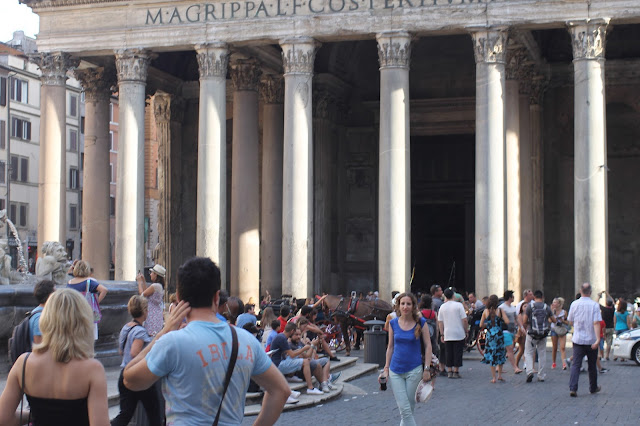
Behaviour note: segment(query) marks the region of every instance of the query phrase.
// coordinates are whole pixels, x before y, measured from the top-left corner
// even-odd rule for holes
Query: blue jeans
[[[569,387],[571,391],[577,391],[580,371],[582,365],[583,357],[587,356],[588,371],[590,388],[590,392],[597,390],[597,359],[598,353],[597,349],[592,349],[590,345],[580,345],[573,343],[573,359],[571,363],[570,382]]]
[[[389,372],[389,379],[401,416],[400,426],[415,426],[416,424],[413,414],[415,405],[415,394],[419,383],[422,378],[424,368],[420,365],[407,373],[397,374],[392,371]]]

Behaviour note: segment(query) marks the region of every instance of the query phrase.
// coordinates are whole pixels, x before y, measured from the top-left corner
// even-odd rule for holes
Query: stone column
[[[301,37],[281,40],[285,84],[283,168],[283,197],[282,292],[299,298],[311,297],[313,288],[313,181],[312,88],[313,66],[317,44],[313,39]]]
[[[519,121],[520,133],[520,154],[519,158],[520,166],[520,187],[521,199],[520,206],[521,210],[520,221],[520,251],[521,285],[519,289],[515,288],[509,288],[515,291],[518,290],[516,294],[516,300],[522,300],[522,291],[527,288],[531,290],[534,273],[533,270],[533,211],[532,192],[533,188],[532,177],[532,155],[530,121],[530,108],[531,78],[529,77],[520,81],[519,96],[519,109],[520,117]]]
[[[231,208],[231,257],[230,294],[237,295],[246,303],[252,296],[257,303],[259,301],[260,271],[260,246],[259,223],[260,216],[259,171],[258,91],[258,84],[261,71],[258,61],[239,59],[231,64],[231,75],[234,91],[233,110]]]
[[[506,31],[494,29],[476,31],[472,33],[476,65],[476,179],[475,202],[476,216],[475,220],[476,250],[475,266],[476,290],[479,297],[493,294],[500,295],[504,293],[506,280],[505,249],[505,81],[505,54],[507,38]]]
[[[505,116],[506,193],[507,249],[507,288],[514,291],[518,294],[521,293],[521,282],[522,278],[521,263],[521,181],[520,142],[521,136],[519,107],[520,103],[519,90],[519,81],[523,76],[523,72],[526,68],[524,63],[527,57],[526,50],[520,47],[510,45],[507,51],[506,80],[505,87],[505,103],[506,107]]]
[[[150,55],[147,51],[135,49],[116,51],[116,65],[118,78],[119,106],[119,136],[116,199],[116,242],[115,280],[134,280],[138,271],[144,268],[144,172],[145,88]]]
[[[410,172],[409,81],[409,70],[411,51],[411,41],[408,32],[394,31],[381,33],[376,35],[380,68],[380,124],[379,147],[378,254],[378,279],[380,298],[388,300],[393,290],[403,292],[409,290],[411,245]]]
[[[197,256],[209,257],[220,267],[222,287],[226,287],[226,262],[227,184],[226,151],[226,77],[229,52],[225,43],[216,43],[197,47],[197,58],[199,66],[200,80],[198,150],[197,224],[196,251]]]
[[[533,271],[530,288],[543,290],[544,284],[544,177],[542,125],[542,97],[547,84],[543,76],[537,75],[532,78],[531,87],[529,113],[531,160],[531,180],[532,230],[532,265]]]
[[[40,108],[41,113],[40,130],[39,185],[38,196],[38,227],[37,234],[39,248],[46,241],[57,241],[65,244],[67,227],[66,216],[66,89],[67,71],[77,63],[67,53],[58,52],[40,54],[35,58],[42,72],[41,81]]]
[[[179,241],[182,237],[180,224],[178,218],[180,214],[180,160],[180,136],[182,124],[184,101],[179,97],[163,92],[157,92],[153,97],[153,109],[156,126],[156,133],[159,146],[158,188],[160,194],[157,230],[159,237],[159,249],[157,255],[157,262],[166,268],[165,289],[175,288],[180,248]]]
[[[94,270],[94,277],[101,280],[108,280],[110,276],[110,220],[109,131],[109,107],[112,88],[115,84],[115,71],[100,67],[80,70],[75,70],[76,79],[81,82],[85,93],[85,125],[82,205],[87,207],[82,209],[82,259],[87,260]]]
[[[268,291],[272,296],[276,297],[282,293],[282,237],[283,163],[284,114],[284,95],[283,78],[279,76],[267,75],[262,78],[260,92],[263,104],[262,172],[261,223],[261,244],[260,255],[262,292]]]
[[[608,248],[607,161],[606,126],[605,69],[605,39],[608,20],[593,20],[570,24],[569,30],[572,36],[575,92],[574,109],[575,123],[574,148],[575,164],[574,168],[575,260],[575,280],[576,290],[583,282],[589,282],[593,287],[594,294],[608,288]]]

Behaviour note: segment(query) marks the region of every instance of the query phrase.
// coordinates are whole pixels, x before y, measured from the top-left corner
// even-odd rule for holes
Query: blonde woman
[[[272,321],[277,319],[273,310],[270,306],[264,309],[260,322],[261,326],[263,329],[262,341],[263,347],[266,347],[267,340],[272,330],[271,325]]]
[[[67,287],[78,291],[84,294],[87,292],[97,294],[96,298],[98,305],[102,302],[108,291],[106,287],[98,283],[95,279],[91,279],[91,266],[87,261],[81,260],[77,260],[73,268],[73,278],[69,281]],[[94,340],[98,340],[98,322],[94,321]]]
[[[50,425],[83,426],[109,426],[106,377],[104,369],[101,363],[94,359],[93,320],[93,313],[89,305],[79,292],[69,289],[61,289],[54,292],[49,298],[40,317],[40,327],[42,334],[42,342],[34,346],[33,353],[27,353],[20,356],[9,373],[6,386],[0,398],[0,425],[17,425],[18,421],[15,413],[24,391],[31,409],[30,415],[33,426]]]
[[[554,317],[556,318],[556,322],[551,324],[552,356],[552,369],[556,369],[556,359],[558,348],[560,349],[563,371],[567,369],[566,361],[566,330],[563,334],[558,331],[561,327],[568,328],[568,324],[566,319],[567,315],[566,311],[563,308],[565,301],[562,297],[556,297],[551,304],[551,310]]]
[[[416,390],[421,379],[425,381],[431,381],[431,374],[429,368],[423,369],[423,364],[421,350],[421,336],[424,343],[424,359],[428,360],[427,368],[432,358],[432,348],[429,329],[426,325],[426,320],[420,316],[416,297],[411,293],[403,293],[398,296],[397,303],[398,317],[391,320],[389,324],[389,341],[386,353],[386,362],[380,378],[389,378],[391,385],[401,416],[401,426],[415,426],[416,422],[413,414],[416,400],[415,396]]]

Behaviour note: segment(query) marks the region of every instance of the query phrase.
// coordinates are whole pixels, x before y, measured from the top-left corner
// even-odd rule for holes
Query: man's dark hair
[[[285,334],[286,333],[289,333],[296,330],[298,327],[296,323],[290,322],[292,323],[287,323],[284,329]]]
[[[280,326],[281,325],[279,320],[277,319],[273,319],[271,323],[271,328],[277,332],[279,330]]]
[[[508,290],[507,289],[504,293],[504,300],[507,300],[514,296],[514,291]]]
[[[398,293],[399,295],[399,291],[393,291],[391,292],[391,296],[392,300]]]
[[[219,301],[218,305],[220,306],[223,305],[228,301],[229,295],[225,290],[220,290],[219,297]]]
[[[534,293],[534,298],[541,299],[543,298],[543,292],[540,290],[535,290]]]
[[[607,307],[612,307],[614,303],[613,299],[607,298],[606,303]]]
[[[432,305],[432,296],[428,294],[424,294],[423,296],[422,294],[420,301],[419,308],[424,309],[431,309]]]
[[[452,299],[454,295],[454,291],[450,288],[446,288],[448,289],[444,290],[444,295],[446,299]]]
[[[178,275],[177,292],[180,299],[188,302],[191,308],[195,308],[212,307],[215,294],[220,290],[221,282],[220,271],[217,265],[211,259],[202,257],[195,257],[186,261],[178,270]]]
[[[244,307],[244,312],[247,313],[256,306],[253,304],[246,304]]]
[[[35,285],[33,294],[39,304],[44,304],[52,293],[55,291],[55,282],[51,280],[42,280]]]
[[[433,296],[441,287],[440,285],[436,284],[435,284],[431,286],[430,291],[431,295]]]
[[[285,305],[280,308],[280,316],[284,318],[286,318],[290,313],[290,307]]]
[[[301,316],[305,317],[310,314],[313,310],[314,309],[310,306],[306,305],[301,308]]]

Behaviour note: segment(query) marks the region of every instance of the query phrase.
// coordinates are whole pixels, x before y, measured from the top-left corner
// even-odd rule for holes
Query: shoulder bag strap
[[[228,388],[236,362],[238,353],[238,340],[236,331],[234,326],[229,325],[231,331],[232,339],[232,351],[230,360],[225,379],[224,387],[221,399],[219,408],[212,426],[217,426],[218,424],[224,398]]]
[[[26,365],[29,355],[30,357],[31,352],[27,352],[23,363],[21,388],[23,396],[21,397],[20,410],[20,425],[24,424],[23,423],[22,421],[23,407],[25,390],[25,375]],[[30,413],[29,416],[29,420],[30,422],[31,415]]]

